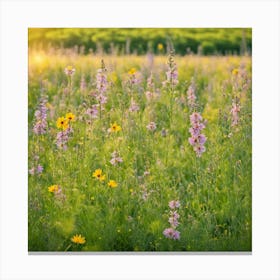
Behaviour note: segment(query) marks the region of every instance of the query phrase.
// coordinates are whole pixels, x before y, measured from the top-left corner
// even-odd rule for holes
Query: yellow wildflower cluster
[[[93,172],[92,177],[93,177],[100,181],[100,182],[105,181],[106,175],[104,174],[103,173],[102,169],[97,169]],[[111,188],[116,188],[118,185],[116,181],[114,180],[109,180],[108,185]]]
[[[63,128],[61,129],[66,130],[69,126],[70,122],[76,121],[75,120],[75,115],[72,113],[67,113],[65,117],[63,116],[58,118],[56,124],[58,129],[59,128]]]
[[[106,174],[102,174],[102,170],[101,169],[97,169],[93,172],[92,176],[100,181],[104,181],[106,176],[104,175]]]

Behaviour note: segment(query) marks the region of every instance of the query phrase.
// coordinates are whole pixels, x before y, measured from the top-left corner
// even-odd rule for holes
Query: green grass
[[[71,54],[53,54],[36,53],[31,50],[29,56],[29,91],[28,106],[29,128],[29,169],[35,165],[34,156],[39,155],[39,163],[45,168],[41,175],[29,175],[28,208],[28,251],[251,251],[251,232],[252,148],[251,107],[252,99],[250,83],[251,73],[251,57],[207,57],[193,56],[175,57],[179,74],[179,83],[172,95],[161,86],[165,78],[167,57],[161,56],[155,57],[152,69],[146,56],[103,56],[110,85],[106,93],[108,100],[101,117],[88,124],[85,110],[96,101],[89,94],[96,90],[95,77],[102,57]],[[198,159],[189,142],[190,110],[186,103],[186,91],[193,76],[197,87],[196,93],[200,112],[208,122],[204,131],[207,137],[206,152]],[[61,130],[56,127],[56,119],[69,112],[74,113],[76,117],[67,150],[58,149],[55,143],[57,133]],[[35,119],[34,114],[42,94],[48,95],[48,132],[43,135],[35,135],[32,130]],[[180,215],[178,230],[181,234],[180,240],[169,240],[163,234],[163,230],[169,227],[169,200],[180,199],[181,206],[178,211]],[[160,92],[160,97],[151,103],[147,101],[144,93],[147,87],[146,80],[152,70],[157,88]],[[240,123],[232,128],[230,112],[232,97],[239,95],[241,104]],[[131,90],[124,81],[129,77],[128,70],[134,66],[142,77],[142,82]],[[69,84],[63,69],[69,64],[76,68],[70,93],[64,93]],[[48,191],[48,187],[55,184],[60,186],[66,199],[59,199]],[[119,152],[124,161],[117,166],[110,165],[111,154],[115,149]],[[76,245],[71,242],[71,237],[79,233],[87,239],[84,245]],[[100,182],[91,175],[99,167],[106,175],[106,182]],[[132,97],[139,105],[141,111],[130,113],[128,109]],[[118,133],[108,133],[108,129],[114,121],[123,128]],[[146,125],[153,120],[158,128],[153,132],[147,130]],[[246,76],[231,74],[234,68],[244,69]],[[107,186],[108,179],[114,179],[119,185],[112,189]],[[85,90],[79,89],[82,75],[88,84]],[[172,120],[169,103],[173,101]],[[162,136],[162,129],[167,130],[167,136]],[[144,175],[144,171],[149,171],[149,175]]]

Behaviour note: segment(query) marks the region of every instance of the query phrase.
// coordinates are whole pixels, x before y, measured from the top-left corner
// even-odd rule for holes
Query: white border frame
[[[1,216],[0,257],[0,279],[140,279],[280,279],[279,216],[279,104],[279,2],[275,0],[215,1],[210,0],[202,1],[118,1],[24,1],[1,1],[1,18],[1,127],[1,175],[0,212]],[[27,27],[126,27],[253,27],[253,255],[157,255],[67,255],[52,255],[46,256],[28,255],[27,244],[27,71]]]

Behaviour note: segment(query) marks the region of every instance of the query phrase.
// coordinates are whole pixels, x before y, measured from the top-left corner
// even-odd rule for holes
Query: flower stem
[[[69,250],[71,248],[72,244],[69,244],[64,251],[65,252]]]

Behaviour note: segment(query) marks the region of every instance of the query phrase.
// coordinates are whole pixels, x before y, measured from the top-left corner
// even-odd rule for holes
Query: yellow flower
[[[71,238],[71,240],[72,242],[78,244],[84,244],[86,242],[85,237],[83,237],[80,233],[79,235],[77,234],[75,235]]]
[[[57,126],[57,128],[63,128],[61,129],[66,130],[68,127],[68,121],[67,119],[63,117],[59,117],[57,120],[56,124]]]
[[[116,132],[121,131],[121,127],[120,126],[116,124],[116,122],[110,125],[112,126],[109,128],[109,132]]]
[[[159,43],[157,46],[157,47],[159,51],[163,50],[163,44]]]
[[[118,186],[117,182],[113,180],[111,180],[108,182],[108,186],[112,188],[114,188]]]
[[[74,69],[72,65],[70,65],[65,68],[69,71],[72,71]]]
[[[136,73],[136,69],[135,68],[131,68],[128,72],[128,74],[133,75]]]
[[[102,174],[102,170],[101,169],[97,169],[93,172],[92,176],[101,181],[104,181],[105,179],[105,174]]]
[[[232,70],[232,74],[234,75],[238,75],[239,71],[239,70],[235,68],[235,69]]]
[[[66,115],[66,119],[69,121],[75,121],[75,115],[74,114],[70,112],[71,113],[67,113]]]
[[[53,185],[49,187],[48,186],[48,191],[52,193],[57,192],[58,192],[59,188],[58,185]]]

